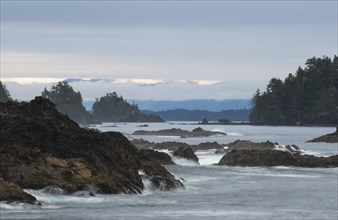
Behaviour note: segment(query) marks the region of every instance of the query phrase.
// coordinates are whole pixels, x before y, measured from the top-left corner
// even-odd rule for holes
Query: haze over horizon
[[[149,1],[1,1],[1,81],[5,82],[13,98],[26,100],[40,94],[44,87],[49,88],[53,83],[67,79],[76,79],[70,82],[74,89],[81,91],[84,100],[92,100],[114,91],[128,99],[178,100],[197,99],[250,99],[257,88],[264,90],[267,83],[273,76],[283,79],[290,73],[294,73],[308,58],[326,55],[332,58],[337,52],[337,1],[238,1],[163,1],[157,2]]]

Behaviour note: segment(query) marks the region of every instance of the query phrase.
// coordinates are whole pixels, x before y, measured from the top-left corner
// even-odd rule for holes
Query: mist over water
[[[161,219],[338,219],[337,205],[338,177],[338,168],[310,168],[288,167],[241,167],[219,166],[211,165],[218,162],[223,155],[216,154],[211,150],[197,152],[201,165],[190,164],[185,161],[176,161],[180,165],[171,165],[165,167],[178,178],[182,178],[185,188],[176,190],[172,192],[164,192],[153,190],[150,184],[144,180],[145,188],[143,194],[135,195],[97,195],[93,197],[86,192],[69,195],[63,195],[58,189],[40,190],[26,190],[43,203],[42,207],[23,204],[7,204],[1,203],[1,219]],[[227,126],[211,125],[194,125],[189,122],[174,123],[149,123],[149,127],[138,127],[139,123],[109,123],[95,126],[95,128],[105,131],[120,131],[129,138],[142,138],[153,142],[178,141],[193,144],[216,141],[220,143],[229,143],[239,139],[259,142],[269,140],[283,145],[290,144],[296,144],[308,154],[327,156],[338,154],[338,144],[316,143],[306,143],[306,141],[321,135],[334,132],[334,128],[296,127],[282,127],[231,125]],[[156,130],[174,128],[180,128],[186,130],[191,130],[199,126],[206,130],[222,131],[229,134],[225,136],[218,136],[203,138],[186,138],[158,136],[135,136],[131,134],[137,130]],[[110,127],[114,124],[118,127]]]

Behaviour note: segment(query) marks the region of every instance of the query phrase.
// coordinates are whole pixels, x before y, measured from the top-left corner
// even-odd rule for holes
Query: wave
[[[184,166],[199,166],[199,164],[194,161],[182,158],[180,158],[173,156],[172,159],[176,164]]]
[[[244,136],[244,134],[236,132],[227,132],[226,131],[227,135],[232,136]]]

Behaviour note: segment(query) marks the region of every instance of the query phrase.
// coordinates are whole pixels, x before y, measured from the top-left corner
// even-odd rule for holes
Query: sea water
[[[211,151],[198,151],[201,166],[188,161],[178,160],[179,165],[171,165],[165,167],[178,178],[182,178],[185,187],[171,192],[164,192],[155,190],[147,183],[143,194],[135,195],[97,195],[93,197],[84,192],[72,195],[52,194],[42,190],[26,190],[37,198],[44,205],[40,206],[24,204],[9,204],[1,203],[0,219],[160,219],[338,219],[338,168],[310,168],[288,167],[244,167],[214,166],[223,155],[216,154]],[[147,127],[139,127],[139,123],[106,123],[92,127],[105,131],[120,131],[130,139],[142,138],[149,141],[159,142],[168,141],[178,141],[193,144],[216,141],[220,143],[229,143],[239,139],[260,142],[269,140],[283,145],[290,144],[296,144],[306,153],[321,156],[326,156],[338,154],[338,144],[318,143],[307,143],[306,141],[318,136],[334,132],[334,127],[283,127],[232,125],[197,125],[190,122],[174,122],[169,123],[149,123]],[[137,130],[155,130],[177,128],[191,130],[199,126],[206,130],[222,131],[228,134],[227,136],[218,136],[202,138],[185,138],[160,136],[136,136],[131,134]]]

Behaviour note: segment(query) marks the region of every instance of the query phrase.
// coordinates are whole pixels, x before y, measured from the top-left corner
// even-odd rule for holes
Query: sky
[[[80,90],[85,100],[90,100],[114,91],[128,99],[180,100],[191,99],[250,99],[257,88],[264,90],[267,83],[273,76],[283,79],[290,73],[294,73],[299,66],[303,67],[307,58],[327,56],[332,58],[337,52],[337,1],[188,1],[59,1],[1,0],[1,80],[5,82],[13,98],[18,99],[30,99],[40,94],[44,87],[50,88],[53,83],[69,78],[78,79],[70,84],[77,90]]]

